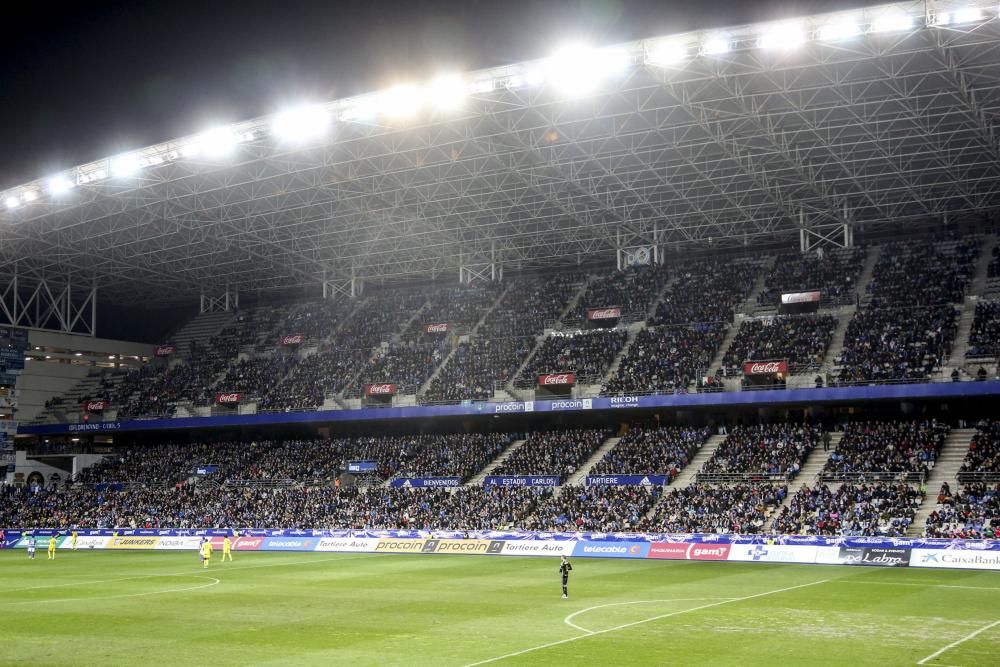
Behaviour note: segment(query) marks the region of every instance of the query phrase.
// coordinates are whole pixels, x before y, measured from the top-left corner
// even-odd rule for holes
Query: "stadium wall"
[[[987,570],[1000,570],[1000,540],[919,539],[867,537],[775,536],[749,535],[609,533],[561,533],[482,531],[332,530],[238,530],[232,547],[237,551],[269,551],[522,556],[716,561]],[[208,537],[218,550],[229,530],[94,530],[78,531],[77,548],[123,551],[178,550],[197,551],[202,538]],[[59,549],[72,549],[71,538],[63,531],[10,529],[1,532],[0,548],[25,548],[32,533],[40,549],[46,548],[50,536],[57,535]]]

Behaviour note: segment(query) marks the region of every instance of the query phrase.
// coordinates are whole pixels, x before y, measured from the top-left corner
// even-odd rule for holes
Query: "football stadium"
[[[0,191],[0,664],[113,665],[145,661],[181,665],[998,665],[1000,644],[1000,6],[974,1],[897,3],[614,43],[566,42],[541,59],[442,74],[347,98],[303,101],[271,115],[235,122],[59,171]]]

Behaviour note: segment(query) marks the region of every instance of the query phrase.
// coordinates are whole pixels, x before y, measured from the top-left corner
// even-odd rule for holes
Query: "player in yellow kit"
[[[232,562],[232,556],[231,551],[232,547],[232,543],[229,536],[226,536],[223,541],[223,547],[222,562],[226,562],[226,557],[228,556],[230,562]]]
[[[200,553],[203,564],[203,569],[208,567],[212,552],[212,548],[211,543],[206,537],[202,542],[200,549]]]
[[[71,534],[71,542],[72,550],[77,550],[77,546],[78,532],[74,529]]]
[[[57,543],[57,539],[56,535],[52,535],[48,543],[48,560],[55,560],[55,555]]]

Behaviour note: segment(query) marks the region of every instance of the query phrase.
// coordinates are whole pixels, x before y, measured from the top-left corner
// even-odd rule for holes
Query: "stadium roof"
[[[521,63],[301,109],[296,113],[243,122],[89,164],[0,193],[0,279],[17,274],[97,286],[105,302],[144,303],[175,301],[217,291],[313,286],[344,280],[458,276],[458,267],[496,261],[514,268],[545,267],[593,256],[612,257],[618,247],[656,244],[671,250],[798,240],[801,227],[819,231],[913,219],[938,220],[950,214],[982,214],[1000,208],[1000,143],[996,137],[1000,96],[1000,20],[996,4],[911,2],[709,32],[696,32],[602,48],[573,47],[543,61]]]

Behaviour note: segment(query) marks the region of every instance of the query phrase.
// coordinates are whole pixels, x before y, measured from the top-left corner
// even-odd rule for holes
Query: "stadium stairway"
[[[525,444],[526,440],[520,439],[512,442],[510,446],[504,450],[501,454],[477,474],[472,477],[464,486],[474,487],[482,485],[484,478],[488,475],[502,463],[518,449]]]
[[[672,486],[679,488],[683,488],[694,482],[698,472],[706,462],[710,459],[717,449],[726,439],[727,435],[717,435],[710,436],[697,452],[689,463],[683,468],[675,479]]]
[[[578,470],[569,477],[566,483],[568,485],[583,486],[587,476],[593,468],[604,456],[609,451],[622,439],[616,435],[607,439]]]
[[[995,236],[984,237],[977,260],[975,271],[965,298],[961,306],[955,339],[955,343],[947,360],[942,365],[943,371],[947,376],[951,371],[951,367],[962,367],[965,361],[965,355],[968,350],[969,338],[975,317],[975,309],[979,298],[970,295],[980,295],[985,293],[992,250],[995,245]]]
[[[186,358],[192,342],[197,342],[204,345],[235,318],[235,312],[228,312],[215,312],[201,313],[193,318],[172,337],[172,342],[176,347],[175,358]]]
[[[856,303],[866,304],[868,300],[868,287],[872,280],[875,266],[881,253],[881,245],[874,245],[868,250],[862,270],[857,282],[856,293]]]
[[[113,386],[121,382],[127,372],[127,368],[119,370],[108,370],[105,374],[95,373],[82,378],[78,381],[67,391],[58,395],[59,401],[47,408],[43,408],[31,421],[38,424],[56,422],[75,421],[82,416],[81,409],[83,401],[98,397],[104,378]]]
[[[789,506],[794,495],[803,488],[815,485],[819,480],[819,475],[829,459],[830,454],[836,450],[843,436],[843,432],[833,431],[830,434],[830,451],[824,451],[822,444],[814,448],[807,456],[803,462],[799,473],[788,485],[788,493],[785,499],[776,509],[772,516],[776,516],[783,508]]]
[[[907,530],[907,536],[918,537],[923,534],[926,519],[937,507],[936,498],[942,483],[947,482],[954,493],[959,489],[957,474],[967,454],[971,440],[977,430],[970,429],[952,429],[947,436],[933,468],[928,475],[925,483],[926,489],[926,497],[916,513],[913,522]]]
[[[739,330],[740,326],[740,322],[731,322],[722,341],[719,346],[709,366],[705,371],[707,375],[713,375],[721,366],[726,353],[734,340]]]
[[[616,373],[621,363],[626,357],[638,334],[645,326],[645,322],[636,322],[631,324],[627,328],[627,337],[626,341],[602,377],[600,383],[596,385],[596,391],[590,396],[597,396],[603,388]]]
[[[736,313],[751,315],[755,312],[757,305],[758,298],[765,289],[767,277],[774,267],[777,260],[777,256],[772,255],[763,260],[759,266],[760,271],[753,284],[746,298],[734,308]]]

